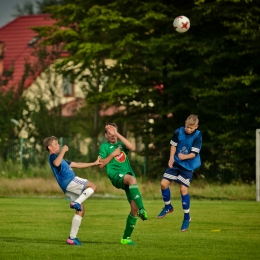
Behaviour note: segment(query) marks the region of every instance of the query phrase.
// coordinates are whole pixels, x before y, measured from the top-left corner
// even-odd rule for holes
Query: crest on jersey
[[[116,161],[121,163],[125,162],[126,158],[126,154],[122,151],[121,152],[118,156],[114,157]]]

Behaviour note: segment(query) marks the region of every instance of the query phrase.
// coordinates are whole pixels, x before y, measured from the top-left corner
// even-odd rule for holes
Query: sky
[[[16,12],[15,6],[20,3],[24,3],[24,0],[0,0],[0,28],[6,24],[14,19],[15,18],[11,16]]]

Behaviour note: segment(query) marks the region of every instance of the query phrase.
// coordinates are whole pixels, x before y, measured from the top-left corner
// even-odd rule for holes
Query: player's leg
[[[166,214],[173,212],[174,208],[171,203],[171,199],[170,184],[172,181],[176,180],[178,174],[178,170],[173,164],[173,166],[172,168],[168,167],[165,172],[163,176],[160,184],[161,188],[162,197],[164,202],[164,207],[157,217],[158,219],[162,218],[166,216]]]
[[[72,245],[81,245],[81,243],[78,239],[77,236],[81,223],[83,217],[85,213],[84,206],[85,205],[81,204],[81,211],[77,211],[76,209],[76,212],[72,219],[71,230],[70,229],[70,234],[66,242],[67,244]],[[79,195],[70,192],[66,192],[66,194],[69,198],[70,196],[71,201],[75,201],[75,200],[78,196]]]
[[[69,184],[67,188],[67,191],[69,191],[79,195],[77,199],[70,204],[70,206],[72,209],[76,209],[77,211],[81,211],[81,207],[80,205],[93,194],[96,190],[96,185],[86,179],[83,179],[79,177],[75,177]]]
[[[138,207],[137,206],[133,200],[131,200],[130,203],[131,210],[127,218],[126,223],[126,224],[123,236],[120,242],[125,245],[135,245],[135,243],[131,240],[131,236],[136,224],[138,218],[137,215],[138,211]],[[131,195],[129,191],[129,189],[126,193],[127,197],[131,199]]]
[[[181,227],[181,231],[184,232],[189,228],[191,218],[190,217],[190,197],[188,191],[189,186],[193,176],[193,172],[182,168],[181,173],[178,177],[178,181],[180,184],[180,191],[182,202],[182,206],[184,214],[184,219]]]
[[[161,186],[161,190],[162,196],[164,203],[164,207],[157,217],[158,219],[165,217],[166,214],[173,212],[174,209],[171,203],[171,195],[169,186],[171,182],[170,181],[166,179],[162,179],[160,184]]]
[[[143,220],[147,220],[147,214],[144,208],[144,207],[141,194],[139,190],[136,178],[134,176],[127,174],[126,174],[123,179],[123,183],[129,187],[129,191],[133,200],[137,206],[139,210],[138,212],[138,216]]]

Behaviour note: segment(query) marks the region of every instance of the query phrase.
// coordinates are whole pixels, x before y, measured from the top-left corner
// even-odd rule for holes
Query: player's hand
[[[170,158],[168,162],[168,165],[171,169],[173,167],[174,159],[175,158]]]
[[[185,160],[186,159],[186,155],[181,153],[180,154],[179,152],[178,157],[180,160]]]
[[[101,164],[100,159],[101,161],[101,157],[99,155],[97,159],[94,163],[94,165],[100,165]]]
[[[117,130],[116,127],[115,127],[111,125],[106,125],[105,129],[112,135],[116,135],[117,134]]]
[[[67,145],[64,145],[62,148],[63,153],[64,152],[67,152],[69,149]]]
[[[112,152],[113,157],[115,157],[119,155],[120,155],[121,151],[121,149],[119,147]]]

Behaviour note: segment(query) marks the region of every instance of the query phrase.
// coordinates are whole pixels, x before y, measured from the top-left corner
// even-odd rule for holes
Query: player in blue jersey
[[[70,245],[81,245],[80,241],[76,238],[81,224],[82,218],[84,215],[84,207],[83,202],[87,199],[94,193],[96,189],[96,185],[86,179],[83,179],[75,175],[75,174],[72,168],[86,168],[92,166],[99,165],[99,157],[95,162],[91,163],[71,162],[64,159],[64,155],[69,149],[67,145],[64,145],[60,151],[60,144],[59,146],[58,139],[54,136],[45,138],[43,142],[44,146],[49,153],[48,161],[55,177],[60,187],[65,194],[65,195],[69,197],[71,202],[70,204],[70,208],[75,209],[76,213],[72,220],[72,224],[70,234],[66,242]]]
[[[171,146],[170,151],[170,157],[168,163],[168,167],[165,172],[162,178],[161,183],[161,189],[163,200],[165,205],[164,207],[158,216],[159,219],[164,217],[167,214],[173,212],[174,209],[171,203],[170,190],[169,186],[172,181],[174,181],[180,184],[180,190],[182,201],[182,205],[184,213],[184,219],[181,228],[182,233],[187,230],[189,226],[191,218],[190,217],[190,198],[188,193],[188,189],[193,176],[193,171],[198,168],[201,164],[200,155],[199,155],[202,145],[202,134],[198,129],[197,131],[199,120],[197,115],[190,115],[185,122],[185,126],[179,128],[175,130],[172,138],[170,142]]]

